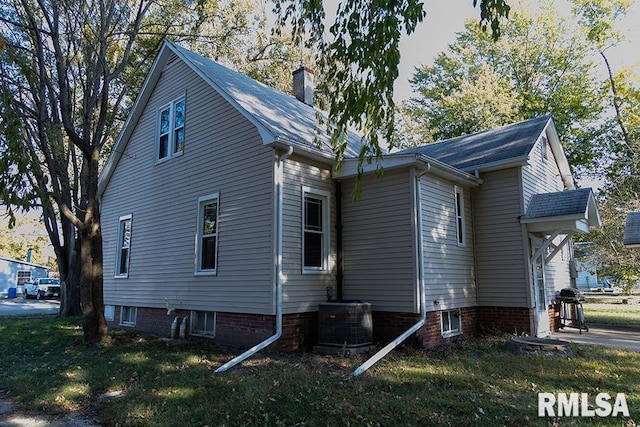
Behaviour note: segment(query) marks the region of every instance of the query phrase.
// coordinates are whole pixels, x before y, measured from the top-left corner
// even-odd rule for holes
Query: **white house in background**
[[[49,268],[45,266],[39,265],[24,261],[12,259],[4,257],[0,257],[0,298],[5,298],[8,296],[10,288],[17,288],[22,285],[31,281],[31,279],[48,277]]]
[[[175,317],[189,320],[191,334],[208,336],[225,343],[250,346],[272,337],[282,349],[308,348],[317,342],[319,306],[329,298],[371,303],[374,342],[382,343],[417,325],[414,338],[427,347],[487,328],[545,336],[553,327],[555,291],[573,283],[569,268],[573,255],[570,237],[600,223],[591,189],[576,189],[551,116],[544,116],[496,129],[383,156],[384,174],[377,178],[373,167],[365,166],[362,199],[353,201],[361,137],[350,134],[342,168],[335,173],[334,156],[309,98],[309,70],[301,70],[293,77],[300,100],[262,84],[168,41],[161,49],[100,178],[104,246],[104,293],[107,317],[113,326],[131,327],[167,335]]]

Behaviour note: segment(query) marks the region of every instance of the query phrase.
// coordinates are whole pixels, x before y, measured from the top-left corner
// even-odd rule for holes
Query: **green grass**
[[[99,346],[83,344],[80,319],[36,318],[0,318],[0,389],[9,390],[13,399],[29,404],[36,412],[58,414],[85,412],[105,425],[160,426],[250,426],[257,425],[280,426],[376,426],[549,426],[554,420],[537,417],[537,392],[544,392],[625,393],[631,417],[602,419],[563,418],[559,425],[633,425],[632,419],[640,421],[640,354],[606,348],[572,345],[577,355],[570,359],[540,356],[516,356],[501,349],[507,336],[464,341],[462,345],[429,352],[408,349],[396,350],[360,377],[354,379],[349,375],[364,359],[360,356],[348,359],[302,354],[259,354],[225,373],[213,375],[213,370],[238,353],[224,351],[208,341],[173,347],[163,340],[142,337],[130,332],[111,330],[107,341]],[[104,397],[105,393],[112,393],[114,397]]]
[[[607,324],[625,326],[635,326],[640,327],[640,304],[622,304],[623,297],[607,301],[587,299],[583,306],[586,321],[591,324]]]

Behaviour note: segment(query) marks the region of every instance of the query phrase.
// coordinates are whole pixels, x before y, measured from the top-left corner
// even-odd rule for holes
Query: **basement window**
[[[203,335],[213,337],[215,337],[216,317],[216,312],[195,311],[191,311],[191,330],[192,334],[197,335]]]
[[[441,323],[442,337],[445,338],[461,334],[462,333],[461,324],[461,312],[458,308],[454,310],[441,311]]]
[[[135,326],[137,313],[137,308],[132,306],[121,306],[120,319],[120,326]]]

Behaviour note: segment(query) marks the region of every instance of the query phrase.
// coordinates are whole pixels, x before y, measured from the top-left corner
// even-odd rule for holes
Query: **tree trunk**
[[[101,232],[99,202],[97,185],[98,177],[98,153],[95,152],[92,159],[87,159],[87,166],[89,170],[87,176],[87,208],[84,223],[80,230],[80,304],[84,320],[83,324],[84,338],[85,342],[99,343],[107,336],[107,324],[104,315],[103,284],[102,236]]]
[[[78,260],[78,255],[80,252],[80,239],[77,237],[72,240],[72,244],[63,248],[65,254],[64,265],[64,270],[59,261],[61,286],[61,302],[59,314],[62,317],[81,316],[82,312],[80,306],[80,263]]]

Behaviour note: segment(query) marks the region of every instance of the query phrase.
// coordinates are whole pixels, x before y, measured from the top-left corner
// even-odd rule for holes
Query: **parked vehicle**
[[[43,299],[49,297],[53,297],[60,298],[60,283],[59,279],[51,278],[36,278],[32,282],[24,284],[23,294],[26,299],[30,298]]]

